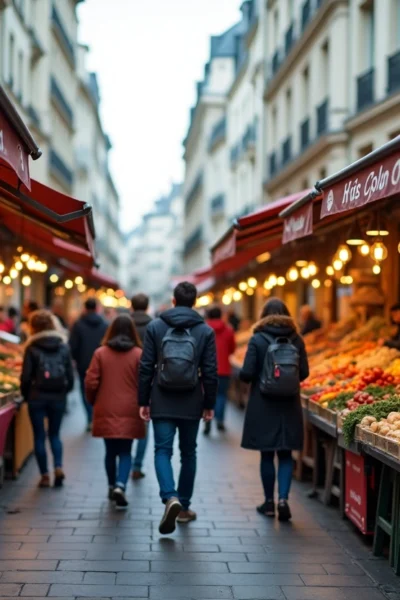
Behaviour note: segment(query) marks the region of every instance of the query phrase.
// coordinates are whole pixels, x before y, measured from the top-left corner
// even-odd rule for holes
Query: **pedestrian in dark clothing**
[[[73,359],[75,360],[80,382],[80,386],[83,403],[87,417],[87,430],[91,432],[93,408],[87,401],[85,391],[85,376],[95,351],[101,344],[107,330],[107,322],[97,312],[98,305],[96,299],[90,297],[85,303],[85,312],[76,322],[72,328],[70,338],[70,346]]]
[[[207,314],[207,324],[214,330],[216,337],[217,358],[218,372],[218,388],[217,399],[215,409],[215,418],[217,422],[217,427],[219,431],[225,431],[225,427],[224,418],[231,373],[231,365],[229,359],[236,349],[235,337],[233,328],[225,323],[222,318],[222,310],[218,307],[212,307]],[[205,435],[209,435],[211,428],[211,422],[206,422],[204,431]]]
[[[62,418],[65,411],[67,394],[73,389],[73,369],[70,351],[61,334],[56,330],[53,318],[50,312],[45,310],[40,310],[31,314],[29,323],[31,333],[26,346],[21,377],[21,393],[29,408],[29,413],[34,435],[35,454],[41,475],[39,487],[46,488],[50,487],[50,480],[46,449],[46,436],[45,419],[48,423],[47,432],[53,456],[55,473],[54,482],[54,487],[60,487],[65,477],[62,466],[62,445],[59,435]]]
[[[241,321],[239,317],[236,315],[234,311],[230,311],[228,314],[228,321],[232,328],[233,328],[234,332],[237,332],[239,330]]]
[[[384,340],[383,345],[387,347],[396,349],[400,351],[400,302],[391,307],[390,312],[391,320],[392,324],[397,326],[397,330],[394,335],[390,339]]]
[[[267,337],[274,340],[287,339],[297,349],[299,366],[298,375],[299,383],[309,376],[308,360],[303,340],[300,336],[285,304],[280,299],[272,298],[265,305],[260,320],[255,326],[253,335],[250,340],[240,377],[245,383],[252,383],[245,419],[242,442],[243,448],[261,452],[261,475],[265,496],[265,503],[256,510],[267,516],[275,516],[274,490],[275,484],[275,476],[274,457],[277,452],[279,461],[278,478],[279,497],[278,512],[280,520],[289,520],[291,516],[288,500],[293,470],[292,451],[303,449],[303,421],[300,395],[285,397],[273,397],[263,394],[260,388],[261,376],[263,372],[264,362],[270,342]]]
[[[132,318],[134,322],[141,341],[143,346],[148,324],[153,320],[147,313],[149,305],[149,299],[147,295],[141,293],[132,297],[131,303],[132,309]],[[145,477],[142,468],[148,441],[148,428],[146,424],[146,434],[144,438],[138,440],[135,457],[133,461],[132,479],[135,481],[139,480]]]
[[[197,514],[189,509],[195,481],[197,436],[201,417],[206,421],[213,419],[217,388],[217,370],[215,336],[213,330],[205,324],[204,320],[193,308],[196,302],[197,290],[190,282],[179,283],[174,292],[174,308],[162,313],[161,317],[148,324],[140,370],[139,397],[142,418],[146,420],[152,419],[155,439],[155,467],[160,489],[160,496],[166,507],[159,529],[161,534],[169,534],[175,530],[176,522],[187,523],[195,519]],[[179,430],[179,440],[181,459],[181,470],[177,489],[175,485],[171,462],[175,433]]]
[[[322,324],[315,316],[313,311],[309,305],[303,305],[300,310],[301,335],[303,336],[308,334],[321,328]]]
[[[119,315],[109,326],[101,348],[96,350],[86,375],[85,384],[88,401],[94,406],[93,435],[104,439],[106,449],[105,464],[109,487],[109,499],[115,501],[117,508],[126,508],[128,504],[125,491],[131,468],[131,450],[133,440],[143,438],[145,434],[145,425],[139,414],[138,395],[139,363],[142,352],[141,343],[133,322],[129,315]]]

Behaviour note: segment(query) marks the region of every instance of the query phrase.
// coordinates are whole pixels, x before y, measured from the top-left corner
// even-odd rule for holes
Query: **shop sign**
[[[365,471],[365,461],[363,457],[346,450],[345,457],[345,514],[359,529],[364,534],[368,534],[367,517],[367,492],[368,480]]]
[[[351,178],[337,183],[323,192],[323,199],[321,211],[321,219],[325,217],[356,208],[362,207],[368,204],[391,196],[400,193],[400,153],[396,152],[395,154],[387,157],[373,166],[368,167],[362,170]]]
[[[0,113],[0,159],[3,159],[14,170],[18,177],[30,191],[29,155],[24,148],[20,139],[4,116],[4,115]]]
[[[282,242],[284,244],[312,234],[313,230],[313,206],[312,202],[309,202],[301,207],[291,215],[284,219],[284,224]]]
[[[212,264],[214,265],[218,264],[224,260],[230,258],[235,255],[236,249],[236,232],[234,231],[229,234],[226,240],[225,240],[213,251],[212,256]]]

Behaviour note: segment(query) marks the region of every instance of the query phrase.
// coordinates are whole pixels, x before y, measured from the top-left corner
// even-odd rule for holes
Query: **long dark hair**
[[[291,317],[290,313],[285,303],[278,298],[272,296],[266,303],[263,308],[261,315],[261,319],[265,318],[269,316],[284,316]]]
[[[133,342],[135,346],[141,348],[142,344],[138,333],[135,325],[132,318],[129,315],[123,314],[116,317],[109,326],[107,330],[104,338],[101,345],[107,345],[109,341],[117,337],[122,337],[129,340]]]

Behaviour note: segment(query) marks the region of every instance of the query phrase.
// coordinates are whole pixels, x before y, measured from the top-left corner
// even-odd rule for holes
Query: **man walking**
[[[70,347],[72,356],[76,363],[80,384],[82,399],[87,417],[87,430],[91,432],[93,408],[87,401],[85,393],[85,376],[88,369],[94,353],[101,344],[107,329],[107,323],[97,312],[98,305],[96,299],[90,297],[85,303],[85,308],[84,313],[76,322],[72,328],[70,338]]]
[[[231,375],[231,365],[229,359],[231,355],[235,352],[236,347],[234,331],[232,327],[226,324],[222,318],[222,311],[217,305],[208,311],[206,323],[215,331],[216,340],[218,371],[218,388],[217,399],[215,409],[215,417],[217,424],[217,429],[223,433],[225,430],[225,410]],[[209,436],[211,429],[211,421],[205,424],[204,434]]]
[[[160,534],[170,534],[175,530],[176,522],[185,523],[196,519],[196,513],[190,509],[196,471],[196,452],[199,424],[202,417],[207,422],[213,418],[218,383],[217,374],[215,335],[212,329],[206,325],[203,319],[193,308],[196,302],[197,290],[190,282],[179,283],[174,291],[173,308],[163,313],[148,325],[142,357],[139,382],[139,400],[141,416],[146,420],[152,419],[155,439],[155,467],[160,489],[160,496],[166,507],[159,528]],[[177,489],[175,485],[171,462],[174,439],[177,429],[179,433],[179,443],[181,458],[181,469]]]
[[[142,293],[140,293],[132,297],[131,301],[132,311],[132,317],[142,343],[143,345],[148,324],[153,320],[147,313],[149,305],[149,297]],[[138,440],[136,450],[136,454],[133,463],[132,480],[136,481],[146,477],[142,470],[143,463],[148,441],[148,427],[146,427],[146,436],[142,439]]]

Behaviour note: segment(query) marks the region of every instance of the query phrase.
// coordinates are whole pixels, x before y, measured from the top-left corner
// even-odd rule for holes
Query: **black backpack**
[[[260,383],[261,394],[278,397],[287,397],[299,395],[300,389],[299,360],[300,358],[298,349],[293,345],[291,337],[273,337],[262,332],[262,336],[269,342],[262,369]]]
[[[191,334],[190,329],[174,328],[169,328],[161,342],[160,354],[157,368],[158,372],[157,380],[160,387],[170,390],[181,391],[193,390],[196,386],[198,382],[198,362],[196,356],[196,340]]]
[[[47,392],[60,393],[66,391],[67,386],[66,365],[65,357],[62,351],[59,350],[55,352],[45,352],[40,350],[38,353],[38,365],[35,380],[37,390]]]

